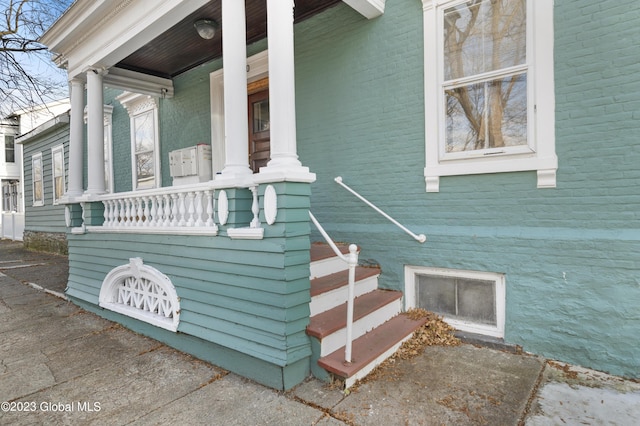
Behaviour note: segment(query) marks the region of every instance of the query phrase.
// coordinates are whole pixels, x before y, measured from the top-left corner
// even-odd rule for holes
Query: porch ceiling
[[[222,37],[221,0],[216,0],[210,2],[184,19],[164,33],[118,63],[117,67],[165,78],[171,78],[201,64],[222,56]],[[247,28],[247,43],[252,43],[266,37],[266,0],[246,0]],[[295,23],[308,18],[321,11],[340,2],[340,0],[295,0]],[[220,25],[213,39],[206,40],[199,37],[193,25],[196,20],[204,18],[214,20]]]

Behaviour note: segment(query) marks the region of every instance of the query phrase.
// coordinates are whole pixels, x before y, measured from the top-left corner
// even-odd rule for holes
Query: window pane
[[[154,136],[153,113],[149,112],[135,117],[134,121],[135,131],[135,153],[154,151]]]
[[[467,77],[487,72],[494,71],[526,63],[526,0],[485,0],[478,2],[466,2],[448,9],[444,10],[444,36],[445,80]]]
[[[137,188],[141,189],[154,187],[154,165],[153,160],[154,156],[153,153],[144,153],[136,155],[136,168],[137,184]]]
[[[264,131],[269,130],[270,123],[269,114],[269,100],[265,98],[265,100],[253,103],[253,132],[255,133]]]
[[[456,316],[456,307],[455,278],[447,277],[417,275],[417,294],[418,306],[424,309],[443,315],[452,316]]]
[[[465,319],[484,324],[493,325],[497,323],[496,317],[495,294],[495,282],[491,281],[470,280],[460,278],[457,280],[458,292],[458,318]]]
[[[5,160],[7,163],[11,163],[15,162],[15,140],[14,136],[5,135],[4,140],[5,138]]]
[[[480,83],[472,84],[445,90],[446,102],[446,152],[459,152],[504,147],[527,145],[527,105],[526,74],[519,74]]]

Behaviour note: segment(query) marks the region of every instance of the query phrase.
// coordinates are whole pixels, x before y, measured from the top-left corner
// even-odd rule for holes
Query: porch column
[[[103,75],[107,73],[103,70],[91,69],[87,73],[87,126],[88,148],[88,184],[86,193],[90,195],[97,195],[105,193],[104,160],[104,147],[103,90]]]
[[[269,67],[269,97],[271,132],[271,158],[265,169],[265,173],[274,172],[287,175],[301,173],[308,173],[308,168],[302,166],[297,154],[295,102],[294,39],[294,0],[267,0],[267,24]]]
[[[83,191],[83,148],[84,122],[83,118],[84,112],[84,83],[80,80],[75,78],[70,81],[71,101],[70,130],[69,153],[68,188],[67,195],[72,197],[82,195]]]
[[[247,176],[252,174],[248,160],[248,113],[247,90],[246,29],[245,2],[236,0],[222,0],[223,61],[224,73],[223,81],[224,87],[225,161],[225,166],[222,172],[222,179]]]

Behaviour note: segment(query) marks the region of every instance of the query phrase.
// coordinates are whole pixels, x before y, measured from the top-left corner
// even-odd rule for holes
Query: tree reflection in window
[[[148,111],[139,115],[134,118],[134,132],[136,179],[136,188],[139,189],[153,188],[155,184],[155,169],[154,160],[155,156],[154,151],[155,144],[154,125],[154,118],[153,111]]]

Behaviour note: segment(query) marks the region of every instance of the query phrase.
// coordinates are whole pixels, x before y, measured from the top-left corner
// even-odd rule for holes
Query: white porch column
[[[83,169],[84,147],[83,149],[84,122],[83,118],[84,114],[84,83],[80,80],[75,78],[71,80],[71,104],[70,127],[69,155],[68,186],[67,195],[72,197],[82,195],[83,191]]]
[[[104,131],[103,108],[103,76],[106,72],[102,70],[90,69],[87,73],[87,126],[88,148],[88,183],[86,193],[90,195],[97,195],[105,193],[104,160]]]
[[[222,12],[224,87],[225,156],[225,166],[222,172],[222,179],[247,176],[252,174],[248,160],[248,113],[246,68],[247,64],[246,55],[246,29],[245,2],[236,0],[222,0]]]
[[[271,132],[271,159],[266,167],[267,171],[281,171],[308,172],[307,168],[302,167],[297,155],[295,102],[294,39],[294,0],[267,0],[267,24],[269,67],[269,97]]]

